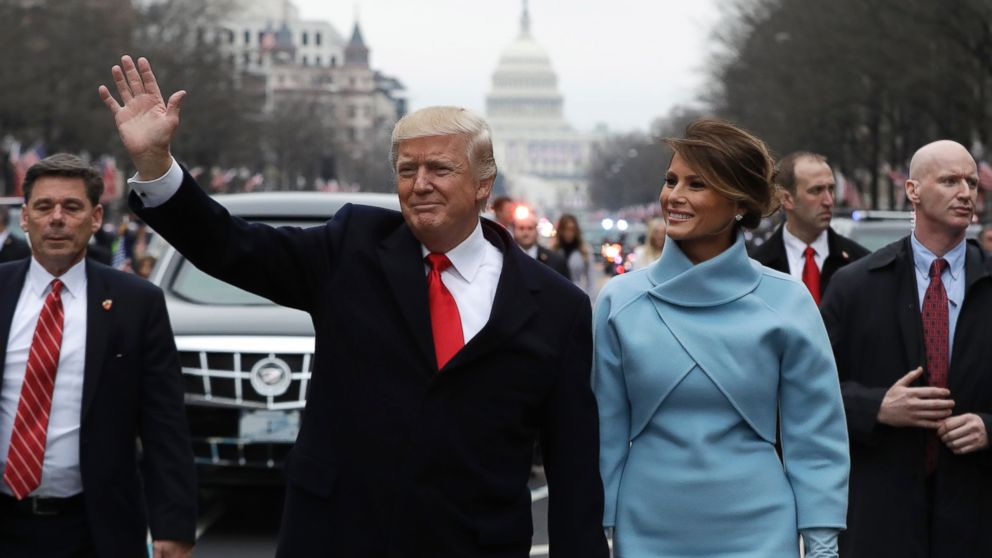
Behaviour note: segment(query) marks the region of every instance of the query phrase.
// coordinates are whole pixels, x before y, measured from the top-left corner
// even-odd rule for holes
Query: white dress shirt
[[[804,252],[807,247],[806,243],[791,233],[787,225],[782,227],[787,260],[789,264],[790,275],[798,279],[802,280],[802,274],[806,261]],[[818,270],[822,270],[823,263],[829,254],[829,247],[827,230],[825,228],[810,246],[815,250],[814,260]]]
[[[537,242],[529,248],[523,249],[524,252],[533,259],[537,259],[539,252]]]
[[[463,331],[463,337],[466,344],[484,327],[490,316],[503,262],[503,253],[484,238],[480,221],[469,237],[445,254],[453,265],[441,273],[441,279],[445,286],[450,291],[458,309]],[[421,245],[424,258],[430,253],[426,247]],[[429,273],[430,267],[424,262],[425,275]]]
[[[64,285],[61,295],[64,312],[63,334],[52,400],[40,486],[33,492],[32,496],[69,497],[83,491],[79,461],[79,442],[87,328],[87,281],[84,258],[59,278]],[[31,345],[44,302],[51,290],[50,284],[54,277],[32,257],[30,265],[14,314],[8,339],[0,397],[0,476],[5,468],[10,441]],[[0,492],[12,495],[10,487],[0,480]]]
[[[484,327],[490,316],[503,262],[503,253],[484,238],[480,221],[469,237],[446,254],[453,265],[441,273],[442,281],[454,298],[460,314],[464,340],[466,344]],[[145,207],[156,207],[168,201],[181,186],[183,174],[174,158],[170,169],[160,178],[149,181],[140,181],[134,176],[128,182],[141,198]],[[430,251],[422,245],[422,253],[425,258]],[[425,275],[430,272],[426,260],[424,264]]]

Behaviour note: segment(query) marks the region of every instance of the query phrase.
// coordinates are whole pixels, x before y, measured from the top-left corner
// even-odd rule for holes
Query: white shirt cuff
[[[128,183],[138,195],[146,208],[158,207],[168,201],[178,190],[182,183],[183,177],[182,169],[173,157],[169,170],[162,176],[154,180],[142,181],[137,179],[137,174],[128,179]]]

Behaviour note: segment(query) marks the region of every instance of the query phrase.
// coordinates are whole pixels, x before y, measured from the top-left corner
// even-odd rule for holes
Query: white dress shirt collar
[[[807,244],[790,232],[787,225],[782,227],[783,239],[786,254],[789,265],[790,273],[793,277],[801,278],[803,268],[805,264],[805,251]],[[818,268],[821,269],[825,260],[829,253],[828,231],[825,228],[810,246],[815,251],[814,260]]]
[[[5,231],[0,231],[0,248],[1,250],[3,246],[10,234],[10,230],[3,230]]]
[[[63,295],[67,293],[74,298],[80,296],[85,292],[86,284],[86,258],[84,257],[59,278],[63,284]],[[38,297],[46,297],[50,290],[50,283],[57,278],[47,271],[36,259],[32,257],[26,281],[33,294]]]
[[[466,281],[473,282],[485,258],[484,251],[488,242],[484,236],[480,219],[471,234],[463,241],[445,254],[452,263],[452,268]],[[430,252],[426,246],[422,245],[422,254],[425,258]]]

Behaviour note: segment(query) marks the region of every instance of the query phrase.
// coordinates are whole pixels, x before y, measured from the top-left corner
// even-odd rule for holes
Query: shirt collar
[[[914,232],[911,236],[911,240],[914,256],[914,263],[918,271],[924,276],[928,276],[930,267],[937,256],[934,254],[918,240]],[[959,244],[946,253],[943,257],[948,263],[947,271],[950,273],[952,279],[956,281],[959,279],[964,270],[964,263],[966,251],[966,240],[962,240]]]
[[[783,225],[783,240],[787,247],[796,252],[803,254],[807,245],[806,243],[794,235],[790,232],[787,225]],[[828,232],[825,228],[809,246],[813,248],[817,255],[826,258],[829,254]]]
[[[63,284],[62,294],[68,293],[72,298],[77,298],[83,294],[87,285],[85,269],[86,257],[73,266],[59,278]],[[47,296],[50,284],[56,277],[49,273],[36,259],[32,257],[26,280],[33,294],[39,297]]]
[[[526,254],[535,259],[539,256],[538,244],[536,243],[529,248],[523,250]]]
[[[1,249],[4,243],[5,243],[7,239],[10,234],[10,230],[3,230],[5,231],[0,231],[0,247]]]
[[[458,273],[464,279],[469,282],[473,281],[484,260],[486,240],[483,233],[481,221],[477,221],[477,225],[471,234],[463,241],[445,254],[452,263],[452,269]],[[422,253],[425,258],[431,252],[422,244]]]

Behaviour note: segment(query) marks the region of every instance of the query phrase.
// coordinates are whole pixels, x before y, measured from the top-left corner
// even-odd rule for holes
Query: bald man
[[[961,144],[944,140],[925,145],[914,155],[905,189],[916,215],[914,232],[837,272],[821,308],[835,353],[850,433],[852,466],[847,530],[840,537],[840,557],[849,558],[896,556],[903,558],[945,558],[992,556],[992,538],[987,531],[992,511],[992,460],[988,435],[992,423],[992,329],[987,322],[992,312],[992,280],[988,259],[975,241],[964,238],[975,210],[979,173],[974,159]]]

